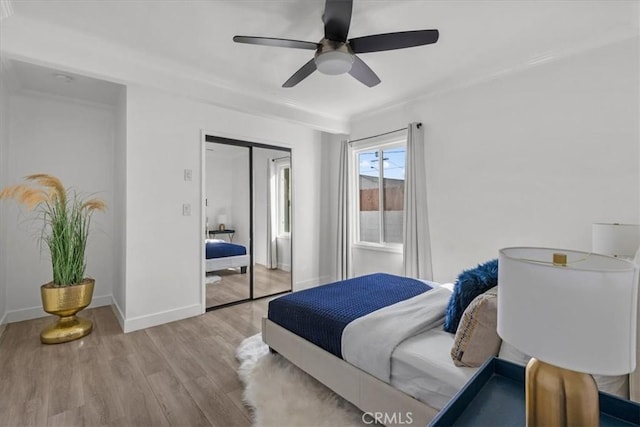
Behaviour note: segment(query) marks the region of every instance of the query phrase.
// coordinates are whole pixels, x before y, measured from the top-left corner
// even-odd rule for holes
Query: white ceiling
[[[13,88],[24,91],[51,94],[93,103],[112,106],[116,105],[119,92],[122,86],[110,82],[52,68],[40,66],[20,61],[10,61],[10,70],[13,81]]]
[[[634,0],[580,1],[510,0],[488,1],[387,1],[355,0],[349,38],[378,33],[433,28],[440,30],[440,39],[436,44],[395,51],[363,54],[359,56],[381,77],[382,83],[372,89],[366,87],[348,75],[328,76],[316,72],[294,88],[281,88],[282,83],[312,57],[312,51],[240,44],[232,42],[233,35],[248,35],[319,41],[323,35],[322,16],[324,0],[284,1],[194,1],[104,0],[82,1],[57,1],[13,0],[13,17],[3,20],[3,25],[18,17],[43,24],[71,30],[76,34],[120,46],[128,52],[139,52],[147,63],[156,60],[164,72],[174,64],[176,78],[187,68],[209,77],[209,83],[237,93],[239,97],[267,100],[294,110],[342,120],[429,93],[483,79],[626,38],[638,36],[638,2]]]

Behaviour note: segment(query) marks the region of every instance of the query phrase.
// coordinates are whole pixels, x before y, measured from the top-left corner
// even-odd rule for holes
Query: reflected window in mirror
[[[278,225],[278,235],[282,237],[289,236],[291,229],[291,176],[290,159],[284,159],[277,162],[277,191],[278,207],[277,211]]]

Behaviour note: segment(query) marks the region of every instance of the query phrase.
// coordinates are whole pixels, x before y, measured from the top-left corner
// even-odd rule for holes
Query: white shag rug
[[[205,279],[205,283],[208,284],[213,284],[218,282],[222,279],[220,276],[216,275],[207,275]]]
[[[359,426],[366,425],[362,419],[362,412],[354,406],[334,393],[329,389],[279,355],[270,353],[267,346],[262,340],[261,335],[257,334],[244,340],[236,350],[236,356],[240,363],[238,374],[245,387],[243,397],[246,404],[253,409],[254,427],[316,427]]]

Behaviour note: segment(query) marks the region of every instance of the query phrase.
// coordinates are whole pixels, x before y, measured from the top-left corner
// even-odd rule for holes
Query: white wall
[[[9,127],[9,99],[10,93],[8,77],[7,63],[1,60],[0,65],[0,189],[7,185],[8,163]],[[7,308],[6,301],[7,282],[6,269],[6,245],[0,243],[0,337],[4,327],[2,326],[5,322],[5,317]],[[7,212],[7,207],[5,202],[0,202],[0,242],[6,241],[8,231]]]
[[[278,255],[277,262],[277,268],[284,271],[291,272],[292,267],[291,252],[291,241],[290,237],[284,236],[276,236],[276,250]]]
[[[234,242],[249,248],[250,242],[250,226],[251,222],[250,213],[250,194],[249,190],[250,180],[250,173],[249,150],[244,147],[245,155],[235,157],[232,161],[232,174],[226,178],[231,180],[232,198],[227,227],[235,230],[234,238]]]
[[[185,98],[169,95],[156,90],[133,85],[127,89],[127,214],[126,315],[125,330],[129,331],[201,313],[201,243],[204,220],[197,211],[201,203],[201,133],[203,129],[214,135],[291,147],[293,160],[294,232],[294,289],[312,285],[321,281],[319,266],[320,166],[316,160],[320,157],[320,132],[283,122],[236,112]],[[187,182],[182,179],[185,167],[193,170],[193,181]],[[182,216],[182,206],[185,202],[192,205],[192,216]],[[156,244],[159,238],[165,250],[149,252]]]
[[[113,247],[114,253],[114,271],[113,298],[115,305],[115,312],[122,326],[124,323],[124,314],[126,310],[126,291],[125,287],[126,275],[126,249],[127,233],[125,216],[126,212],[126,146],[127,142],[126,103],[126,87],[122,86],[119,91],[117,104],[115,108],[114,162],[114,202],[112,208],[114,219]]]
[[[233,182],[232,175],[234,166],[233,161],[234,156],[230,153],[222,152],[215,152],[206,150],[206,183],[205,185],[208,204],[206,208],[206,213],[209,229],[217,229],[219,225],[217,218],[219,214],[226,213],[229,221],[225,224],[227,228],[231,228],[231,221],[233,221],[231,214],[233,202]],[[248,149],[244,148],[238,148],[238,150],[244,150],[244,157],[248,159]]]
[[[105,200],[110,207],[114,205],[114,142],[115,114],[113,108],[65,98],[33,94],[15,94],[10,97],[10,136],[7,179],[11,183],[18,183],[26,175],[36,173],[48,173],[58,176],[65,186],[72,186],[85,193],[94,193]],[[49,254],[45,247],[40,251],[37,237],[40,227],[39,223],[27,221],[15,203],[8,203],[8,218],[10,222],[3,244],[7,284],[7,320],[11,322],[45,315],[41,307],[39,286],[51,280],[52,276]],[[95,213],[92,225],[92,231],[87,249],[87,275],[96,279],[93,305],[111,304],[114,279],[114,211],[110,209],[105,213]]]
[[[403,127],[411,121],[421,121],[425,127],[426,156],[430,228],[432,239],[434,280],[451,282],[461,270],[496,257],[499,248],[514,245],[534,245],[589,250],[591,246],[591,226],[592,222],[609,221],[637,223],[640,219],[639,142],[639,95],[638,42],[636,38],[549,62],[520,72],[511,73],[483,83],[444,92],[356,119],[352,122],[352,139]],[[372,260],[360,260],[369,266]]]
[[[357,276],[379,272],[383,272],[391,274],[402,275],[402,265],[403,257],[402,252],[379,249],[369,249],[362,246],[354,246],[352,249],[352,275]]]
[[[323,166],[318,160],[322,157],[321,152],[321,132],[313,132],[314,137],[313,144],[309,144],[303,139],[296,140],[291,154],[292,192],[292,275],[294,291],[311,287],[329,280],[332,272],[322,268],[321,259],[321,245],[328,231],[323,228],[323,217],[327,214],[321,198]]]
[[[253,153],[253,177],[254,191],[253,195],[254,205],[254,219],[253,258],[254,264],[266,265],[267,241],[266,237],[267,229],[267,213],[268,183],[267,162],[269,158],[278,157],[285,154],[284,152],[276,152],[276,155],[271,155],[271,150],[261,149],[255,149]]]

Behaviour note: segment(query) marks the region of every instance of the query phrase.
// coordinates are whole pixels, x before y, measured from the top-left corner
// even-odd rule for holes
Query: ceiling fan
[[[286,88],[295,86],[317,69],[324,74],[335,75],[348,73],[366,86],[372,87],[380,83],[380,78],[355,54],[399,49],[435,43],[439,37],[439,32],[435,29],[398,32],[372,35],[347,39],[352,13],[352,0],[326,0],[324,13],[322,17],[324,24],[324,38],[318,43],[303,41],[265,37],[241,36],[234,36],[233,40],[238,43],[254,44],[269,46],[315,50],[314,57],[293,74],[282,86]]]

